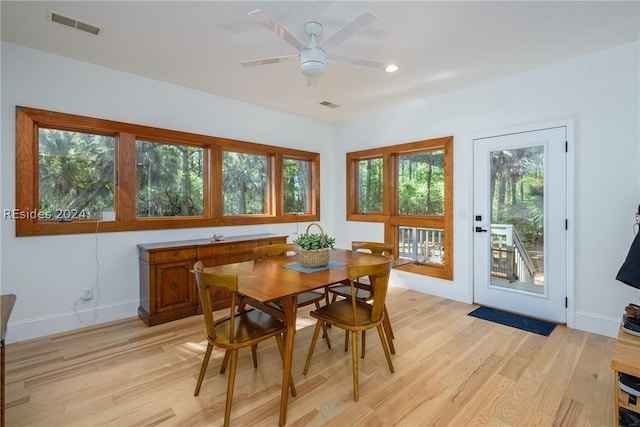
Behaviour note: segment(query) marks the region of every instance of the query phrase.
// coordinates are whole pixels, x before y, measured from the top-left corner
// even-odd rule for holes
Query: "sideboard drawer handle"
[[[173,255],[174,257],[178,257],[179,255],[179,251],[174,251]]]
[[[174,291],[178,289],[179,285],[176,281],[173,281],[171,285],[171,289],[174,290]]]

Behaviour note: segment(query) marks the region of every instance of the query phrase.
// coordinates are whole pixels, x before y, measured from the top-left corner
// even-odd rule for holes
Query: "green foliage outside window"
[[[268,199],[268,157],[265,156],[227,151],[223,151],[222,167],[223,171],[223,215],[244,215],[267,214],[269,206]]]
[[[358,167],[359,180],[358,185],[358,212],[362,214],[379,213],[383,212],[383,158],[370,158],[372,159],[358,160]]]
[[[506,224],[514,224],[519,234],[523,239],[525,246],[532,249],[539,248],[543,244],[544,202],[544,146],[538,146],[516,149],[496,151],[491,153],[491,165],[490,198],[492,202],[492,223]]]
[[[435,215],[440,216],[444,215],[444,200],[445,180],[444,171],[444,150],[434,150],[402,155],[398,156],[398,181],[399,185],[398,198],[398,210],[400,215]]]
[[[102,217],[102,211],[114,211],[114,154],[115,138],[110,136],[42,128],[40,128],[38,149],[39,161],[39,208],[43,219],[78,219]]]
[[[303,160],[284,158],[284,213],[306,213],[310,212],[310,161]]]
[[[136,145],[136,217],[196,216],[202,216],[204,207],[203,187],[204,171],[204,148],[183,145],[168,144],[137,140]]]

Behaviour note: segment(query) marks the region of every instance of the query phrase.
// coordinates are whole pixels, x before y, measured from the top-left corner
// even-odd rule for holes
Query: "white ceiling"
[[[134,2],[94,1],[1,1],[1,28],[2,40],[123,71],[298,115],[331,122],[356,118],[373,112],[559,62],[640,39],[639,1],[614,2],[552,1],[515,2],[461,1],[338,1],[326,2],[304,1],[146,1]],[[307,40],[303,27],[305,22],[313,20],[322,23],[328,36],[366,10],[379,17],[377,21],[337,48],[334,52],[398,64],[401,70],[394,73],[330,63],[315,87],[309,87],[295,60],[257,67],[242,67],[239,61],[296,54],[295,49],[250,17],[247,13],[262,8],[303,41]],[[55,12],[100,27],[102,32],[98,37],[48,21],[48,12]],[[320,105],[325,100],[341,106],[333,109]]]

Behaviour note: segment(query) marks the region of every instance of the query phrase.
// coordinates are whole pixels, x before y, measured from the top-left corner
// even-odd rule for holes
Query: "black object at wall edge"
[[[640,289],[640,232],[635,237],[627,256],[616,277],[616,279],[632,287]]]

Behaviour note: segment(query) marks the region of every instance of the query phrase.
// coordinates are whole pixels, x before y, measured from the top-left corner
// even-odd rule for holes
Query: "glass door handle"
[[[475,228],[475,232],[485,232],[489,231],[486,229],[481,228],[483,227],[476,226]]]

